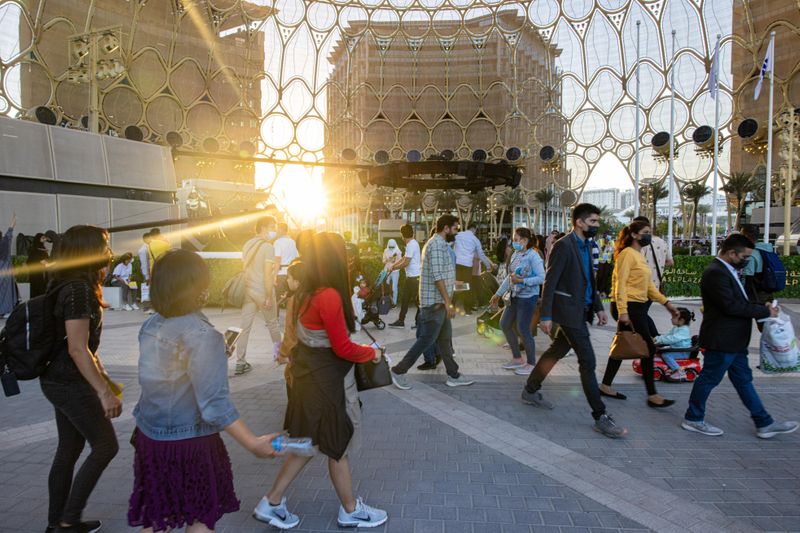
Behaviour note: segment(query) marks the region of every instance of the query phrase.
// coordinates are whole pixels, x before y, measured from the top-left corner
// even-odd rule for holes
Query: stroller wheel
[[[386,326],[386,323],[383,321],[382,320],[378,320],[375,324],[377,329],[380,330],[384,330]]]

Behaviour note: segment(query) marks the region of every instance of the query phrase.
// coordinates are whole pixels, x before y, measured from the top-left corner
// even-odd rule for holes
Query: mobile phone
[[[224,336],[227,349],[229,353],[232,353],[232,349],[237,341],[242,332],[242,329],[238,327],[229,327],[226,331]]]

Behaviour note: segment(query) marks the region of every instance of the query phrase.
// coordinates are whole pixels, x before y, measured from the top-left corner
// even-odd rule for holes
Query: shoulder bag
[[[227,281],[224,286],[222,292],[222,312],[227,304],[232,307],[242,307],[244,303],[246,290],[246,272],[249,267],[258,254],[265,243],[263,241],[257,245],[255,252],[251,252],[249,256],[244,263],[243,269]]]
[[[376,388],[384,387],[392,384],[389,362],[385,354],[385,349],[381,347],[382,356],[379,362],[375,362],[371,360],[363,363],[356,363],[354,372],[357,389],[359,392]],[[361,329],[377,346],[377,341],[369,332],[365,327]]]
[[[609,356],[611,359],[624,360],[645,358],[650,357],[649,347],[643,337],[636,332],[631,324],[630,330],[622,329],[624,326],[619,325],[612,343]]]

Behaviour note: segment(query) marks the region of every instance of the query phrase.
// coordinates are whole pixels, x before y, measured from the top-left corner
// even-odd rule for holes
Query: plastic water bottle
[[[316,451],[313,446],[312,439],[310,438],[294,438],[283,436],[279,436],[272,440],[272,448],[277,452],[284,452],[291,453],[302,456],[311,456],[315,455]]]
[[[517,267],[515,270],[515,275],[521,278],[523,277],[523,267]],[[520,285],[521,285],[525,283],[523,282],[516,283]]]

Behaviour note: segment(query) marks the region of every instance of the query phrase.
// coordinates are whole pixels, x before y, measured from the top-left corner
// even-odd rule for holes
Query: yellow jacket
[[[650,300],[663,304],[667,303],[667,298],[660,292],[652,280],[651,271],[643,255],[632,247],[623,249],[616,259],[612,279],[611,299],[616,303],[619,315],[627,313],[628,302],[637,302],[644,303]]]

